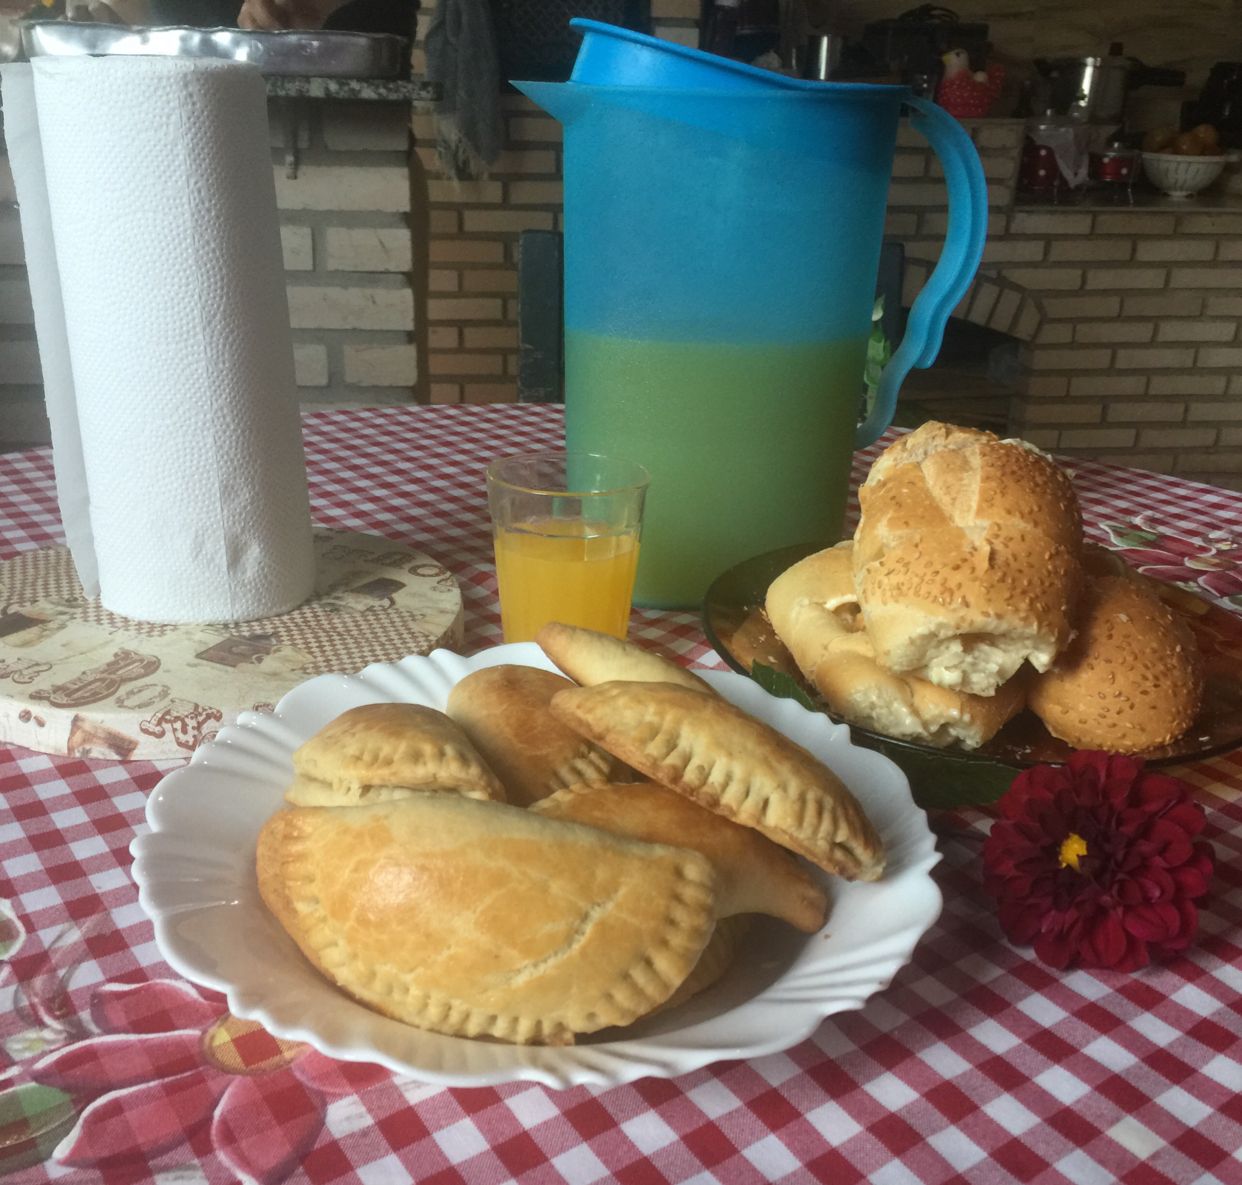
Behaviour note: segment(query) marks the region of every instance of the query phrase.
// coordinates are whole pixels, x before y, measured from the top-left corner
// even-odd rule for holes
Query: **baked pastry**
[[[989,433],[930,422],[903,437],[876,461],[859,492],[861,516],[855,536],[854,575],[863,621],[878,662],[891,671],[920,676],[941,687],[989,697],[1027,661],[1038,670],[1047,670],[1072,636],[1072,622],[1081,586],[1081,517],[1071,482],[1050,457],[1021,441],[1000,439]]]
[[[714,874],[710,862],[696,851],[636,841],[499,803],[426,792],[386,803],[332,809],[291,807],[272,816],[261,830],[257,851],[258,888],[269,909],[315,967],[354,998],[383,1014],[416,1026],[455,1036],[494,1038],[514,1043],[568,1044],[576,1034],[629,1023],[666,1001],[695,967],[715,925]]]
[[[619,681],[558,691],[550,705],[559,717],[642,774],[743,825],[752,827],[777,843],[848,879],[875,880],[883,874],[884,854],[880,838],[849,789],[814,756],[772,728],[719,697],[671,684]]]
[[[623,639],[599,632],[558,622],[544,624],[534,638],[554,664],[576,683],[586,686],[616,680],[671,683],[715,695],[715,691],[707,682],[674,662]]]
[[[1137,573],[1098,576],[1090,583],[1078,624],[1078,635],[1050,671],[1032,680],[1028,704],[1053,735],[1078,748],[1100,749],[1120,753],[1137,753],[1167,744],[1189,730],[1201,707],[1204,684],[1203,660],[1190,628]]]
[[[436,709],[405,703],[376,703],[350,709],[335,718],[293,753],[295,778],[285,796],[287,801],[300,806],[340,806],[391,800],[425,790],[452,791],[471,798],[505,800],[504,787],[458,725]]]
[[[650,782],[577,787],[559,792],[537,803],[532,810],[547,817],[573,821],[637,839],[692,848],[709,859],[717,873],[716,907],[718,918],[747,913],[762,913],[782,919],[810,934],[823,928],[829,908],[824,890],[788,852],[752,828],[741,826],[666,787]]]
[[[1024,706],[1024,679],[1019,673],[987,697],[939,687],[918,676],[893,673],[880,665],[861,618],[853,576],[853,543],[848,541],[805,557],[777,577],[766,593],[765,610],[773,628],[808,681],[819,691],[830,710],[845,721],[891,737],[918,740],[938,748],[955,743],[972,750],[987,741]]]
[[[461,679],[451,690],[447,702],[447,714],[460,725],[504,785],[508,801],[524,807],[560,789],[582,783],[595,784],[607,782],[616,770],[616,760],[554,717],[548,705],[554,692],[573,685],[568,679],[549,671],[520,665],[505,664],[477,670]]]
[[[718,983],[735,963],[743,944],[752,928],[754,920],[752,915],[738,914],[719,919],[703,952],[692,971],[673,994],[652,1012],[664,1012],[680,1005]]]

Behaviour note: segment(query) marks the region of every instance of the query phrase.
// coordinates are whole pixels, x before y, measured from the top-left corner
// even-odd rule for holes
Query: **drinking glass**
[[[488,465],[487,478],[504,641],[530,641],[541,626],[552,620],[626,637],[649,474],[635,463],[596,454],[548,451],[500,458]]]

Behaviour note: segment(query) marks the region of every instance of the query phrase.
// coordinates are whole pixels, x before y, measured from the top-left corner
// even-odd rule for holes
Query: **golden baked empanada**
[[[610,682],[591,687],[577,687],[558,692],[551,701],[553,713],[641,773],[746,826],[750,826],[829,871],[850,879],[877,880],[884,871],[884,854],[880,838],[849,789],[814,756],[772,728],[721,698],[665,683]]]
[[[607,783],[618,763],[613,758],[553,716],[548,705],[554,692],[573,685],[565,677],[539,668],[507,664],[476,670],[462,679],[450,690],[446,712],[465,732],[505,786],[507,802],[526,806],[561,789],[581,783]]]
[[[295,779],[285,796],[289,802],[303,806],[341,806],[392,800],[425,790],[454,791],[471,798],[504,800],[504,788],[461,728],[446,715],[434,709],[406,703],[376,703],[350,709],[335,718],[293,753]]]
[[[522,808],[447,794],[423,793],[386,803],[331,809],[290,807],[272,816],[261,830],[257,852],[258,884],[264,902],[315,967],[360,1002],[401,1021],[450,1035],[491,1037],[514,1043],[570,1044],[575,1034],[629,1023],[661,1004],[682,984],[699,959],[715,925],[714,870],[698,852],[623,838],[589,827],[542,817]]]
[[[705,948],[694,968],[676,991],[662,1004],[652,1012],[663,1012],[680,1005],[719,982],[735,963],[742,944],[752,927],[753,915],[738,914],[719,919]]]
[[[577,683],[586,686],[617,680],[670,683],[715,695],[715,691],[707,682],[672,661],[623,639],[588,629],[551,621],[536,633],[535,640],[557,667]]]
[[[651,782],[577,787],[564,790],[534,805],[533,810],[549,817],[578,822],[637,839],[692,848],[710,859],[717,873],[716,909],[719,917],[760,912],[786,921],[804,932],[817,932],[826,922],[828,902],[823,890],[790,853],[752,828],[742,826],[667,787]]]

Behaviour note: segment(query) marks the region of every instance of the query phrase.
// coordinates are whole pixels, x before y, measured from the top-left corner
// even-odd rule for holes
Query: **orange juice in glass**
[[[626,637],[647,483],[647,473],[638,465],[594,454],[547,452],[502,458],[488,466],[487,477],[504,640],[508,642],[531,640],[542,625],[553,620]]]

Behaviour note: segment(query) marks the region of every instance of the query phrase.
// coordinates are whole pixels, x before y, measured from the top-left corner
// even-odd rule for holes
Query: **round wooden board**
[[[155,760],[184,757],[245,709],[269,710],[284,693],[308,678],[328,672],[355,672],[370,663],[460,646],[463,635],[463,599],[453,574],[428,556],[385,538],[320,529],[315,532],[317,575],[314,597],[288,614],[252,621],[216,624],[166,625],[121,618],[84,596],[67,547],[28,551],[0,564],[0,739],[49,754],[117,760]]]

